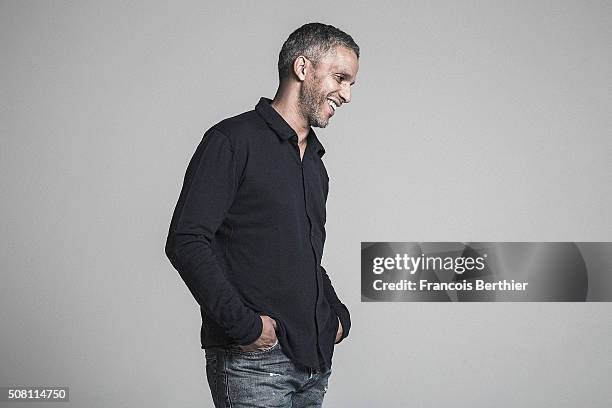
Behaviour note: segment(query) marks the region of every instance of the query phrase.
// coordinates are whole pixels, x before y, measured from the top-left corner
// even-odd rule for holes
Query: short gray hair
[[[279,54],[278,66],[279,78],[281,81],[289,76],[295,59],[301,55],[306,57],[316,64],[320,59],[337,46],[342,46],[355,52],[358,59],[360,52],[359,47],[350,35],[333,26],[320,23],[309,23],[302,26],[291,33],[283,45]]]

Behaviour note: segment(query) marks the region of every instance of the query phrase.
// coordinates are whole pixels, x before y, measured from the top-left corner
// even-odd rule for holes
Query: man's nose
[[[343,101],[343,103],[349,103],[351,100],[351,89],[350,85],[343,87],[339,93],[339,95]]]

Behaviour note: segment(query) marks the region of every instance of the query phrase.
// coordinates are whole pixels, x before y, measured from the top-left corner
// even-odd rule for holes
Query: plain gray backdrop
[[[282,43],[293,29],[311,20],[329,23],[349,32],[363,49],[352,102],[340,109],[327,129],[319,130],[330,179],[326,251],[323,262],[340,296],[352,312],[352,335],[336,349],[327,407],[605,407],[611,402],[612,328],[609,303],[360,303],[360,241],[611,241],[612,201],[612,5],[604,1],[453,1],[385,2],[360,1],[256,2],[196,2],[0,1],[1,136],[0,161],[1,194],[0,385],[68,385],[71,389],[70,407],[211,407],[212,403],[204,375],[204,357],[199,342],[200,319],[197,304],[163,253],[167,230],[189,160],[206,129],[222,119],[253,108],[260,96],[273,96],[277,84],[276,59]]]

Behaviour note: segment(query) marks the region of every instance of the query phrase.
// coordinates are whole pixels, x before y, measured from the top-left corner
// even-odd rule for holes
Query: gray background
[[[612,365],[612,332],[609,303],[434,304],[360,303],[360,241],[610,241],[612,196],[612,56],[612,8],[609,2],[404,2],[384,3],[344,1],[206,3],[1,1],[0,6],[1,134],[0,165],[1,199],[0,385],[70,385],[72,403],[53,406],[106,407],[211,407],[199,341],[199,315],[195,301],[165,257],[163,246],[186,166],[205,130],[219,120],[252,108],[260,96],[272,96],[276,87],[276,58],[282,42],[293,29],[308,21],[327,21],[351,33],[364,51],[352,102],[337,113],[328,129],[318,132],[327,152],[325,159],[331,179],[325,265],[354,319],[350,338],[337,347],[327,407],[430,407],[451,406],[544,407],[607,406],[612,398],[609,375]]]

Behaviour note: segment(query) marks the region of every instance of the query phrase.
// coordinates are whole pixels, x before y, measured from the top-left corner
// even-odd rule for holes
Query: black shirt
[[[235,344],[246,345],[255,341],[263,331],[259,315],[268,315],[277,321],[277,336],[285,354],[299,366],[318,369],[330,368],[339,316],[346,338],[350,328],[350,316],[348,310],[340,301],[321,262],[325,239],[326,205],[329,179],[322,158],[325,151],[312,129],[308,135],[304,157],[300,159],[297,134],[271,105],[268,98],[261,98],[255,109],[222,121],[206,132],[187,168],[181,193],[172,218],[165,250],[168,257],[199,304],[202,317],[201,341],[203,348]]]

